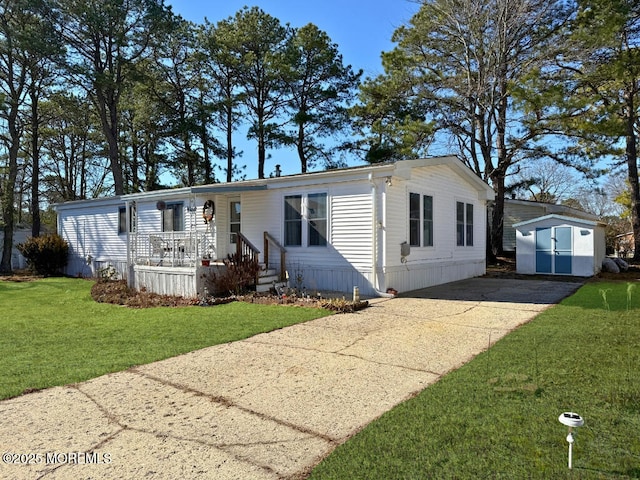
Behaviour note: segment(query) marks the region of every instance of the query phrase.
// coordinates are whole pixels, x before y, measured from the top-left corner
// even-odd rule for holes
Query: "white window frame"
[[[408,191],[407,203],[408,231],[407,236],[411,247],[419,247],[430,248],[434,246],[435,242],[435,206],[435,199],[433,195],[428,193],[413,191]],[[431,242],[427,244],[425,237],[425,198],[427,197],[431,199]],[[412,195],[418,195],[419,207],[418,217],[414,218],[411,217],[411,201]],[[417,243],[411,239],[412,221],[418,221],[418,235],[419,237]]]
[[[283,246],[290,248],[326,248],[329,243],[329,233],[330,229],[329,220],[329,196],[327,192],[318,192],[298,193],[287,195],[283,195],[282,199],[283,211],[283,220],[282,224],[283,234]],[[286,220],[286,202],[288,198],[300,198],[300,220]],[[300,243],[290,244],[287,241],[287,222],[300,222],[300,227],[301,231],[300,238]],[[324,196],[325,202],[325,217],[315,217],[310,210],[310,198]],[[313,245],[310,243],[312,238],[311,232],[316,226],[315,222],[325,222],[324,235],[324,243]]]
[[[133,223],[134,207],[129,204],[128,209],[129,211],[127,215],[127,206],[122,206],[118,207],[118,235],[123,235],[129,233],[133,233]],[[122,228],[124,224],[127,228]]]
[[[454,210],[455,237],[456,247],[462,248],[467,247],[473,247],[475,242],[474,234],[475,224],[475,213],[476,209],[474,203],[462,200],[456,200]],[[463,210],[462,223],[460,223],[459,214],[458,210],[461,205]],[[471,208],[471,221],[469,221],[469,208]],[[460,226],[462,226],[462,232],[459,231]],[[461,234],[463,238],[459,238]]]
[[[185,227],[185,222],[184,201],[176,201],[174,202],[166,202],[166,206],[164,210],[161,211],[161,226],[162,232],[172,232],[184,231]],[[165,217],[170,211],[172,216],[171,229],[166,229]],[[179,212],[179,220],[180,224],[176,229],[174,214],[175,210]]]

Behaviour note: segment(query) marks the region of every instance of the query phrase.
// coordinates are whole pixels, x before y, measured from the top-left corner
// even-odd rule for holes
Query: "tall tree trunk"
[[[195,172],[197,160],[197,154],[192,150],[189,135],[186,131],[183,136],[183,141],[184,155],[187,165],[187,186],[194,186],[196,183],[195,176]]]
[[[204,177],[204,183],[209,184],[213,182],[213,175],[211,161],[210,157],[209,136],[207,131],[206,122],[201,125],[201,142],[203,146]]]
[[[494,190],[496,194],[489,225],[490,229],[488,255],[488,261],[495,261],[497,257],[503,254],[503,250],[502,246],[504,227],[504,214],[505,192],[505,179],[503,174],[496,174],[491,179]]]
[[[497,164],[496,168],[493,172],[491,178],[494,190],[496,194],[495,203],[491,225],[491,231],[490,260],[494,260],[503,253],[504,212],[505,192],[505,179],[510,162],[509,154],[506,146],[507,126],[508,96],[508,78],[507,67],[508,63],[506,58],[501,58],[498,70],[498,85],[497,90],[498,100],[496,108],[496,146]]]
[[[264,122],[260,118],[259,122],[257,136],[258,134],[258,179],[264,179],[265,177],[264,170],[266,158],[265,133]]]
[[[12,261],[13,238],[15,226],[15,188],[18,171],[18,157],[20,142],[20,133],[18,125],[18,113],[19,107],[16,100],[10,101],[9,113],[7,119],[7,126],[9,134],[10,143],[9,147],[8,172],[7,180],[4,186],[4,191],[2,197],[2,216],[4,224],[3,231],[4,235],[2,253],[2,258],[0,262],[0,273],[8,274],[12,273]]]
[[[108,99],[104,92],[101,91],[100,88],[96,88],[97,107],[101,121],[102,129],[108,143],[108,147],[110,166],[114,184],[115,195],[123,195],[125,192],[123,170],[120,158],[118,134],[118,117],[116,101],[112,98]],[[114,96],[112,91],[110,97]]]
[[[232,182],[233,166],[234,156],[232,139],[233,125],[233,108],[231,104],[231,100],[228,100],[229,104],[226,108],[226,129],[227,163],[227,182]],[[231,93],[229,88],[226,93],[227,99],[231,99]]]
[[[40,173],[39,150],[39,113],[38,109],[39,103],[38,92],[33,84],[30,89],[31,107],[31,124],[32,136],[31,140],[32,166],[31,204],[32,216],[32,236],[37,238],[40,234],[41,224],[39,194],[39,181]]]
[[[633,258],[634,262],[640,262],[640,190],[638,174],[637,157],[637,140],[635,134],[634,127],[637,119],[634,99],[637,92],[634,81],[633,87],[629,89],[626,95],[626,127],[625,138],[626,146],[625,150],[628,173],[628,180],[630,187],[630,194],[631,204],[630,208],[632,229],[634,237],[634,254]]]
[[[301,173],[306,173],[307,171],[308,164],[306,156],[304,149],[304,143],[305,133],[303,124],[299,124],[298,133],[297,150],[301,164]]]

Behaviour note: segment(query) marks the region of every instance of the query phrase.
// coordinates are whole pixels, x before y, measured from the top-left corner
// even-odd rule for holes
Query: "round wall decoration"
[[[213,200],[207,200],[204,204],[203,208],[203,212],[202,214],[204,221],[206,224],[210,223],[215,215],[215,204]]]

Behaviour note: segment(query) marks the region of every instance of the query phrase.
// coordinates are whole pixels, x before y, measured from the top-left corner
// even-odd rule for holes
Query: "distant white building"
[[[17,245],[26,241],[31,235],[31,228],[19,227],[14,230],[13,245],[11,259],[12,270],[24,269],[27,265],[26,260],[17,248]],[[2,229],[0,229],[0,246],[4,241],[4,233]],[[0,257],[2,254],[0,250]]]

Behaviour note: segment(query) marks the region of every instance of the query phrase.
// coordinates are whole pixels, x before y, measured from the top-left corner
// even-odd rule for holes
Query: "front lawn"
[[[239,302],[211,307],[198,307],[133,309],[111,304],[96,303],[89,294],[93,282],[79,279],[50,278],[29,282],[0,281],[0,399],[18,395],[26,391],[77,382],[213,345],[239,340],[264,332],[328,315],[330,311],[314,308],[287,307],[275,305],[255,305]]]
[[[574,295],[502,339],[492,348],[458,370],[448,375],[413,399],[389,412],[340,447],[314,470],[310,479],[561,479],[640,478],[640,290],[635,283],[588,283]],[[573,411],[585,418],[585,425],[577,429],[573,451],[573,471],[568,469],[567,427],[559,423],[558,416],[565,411]]]

